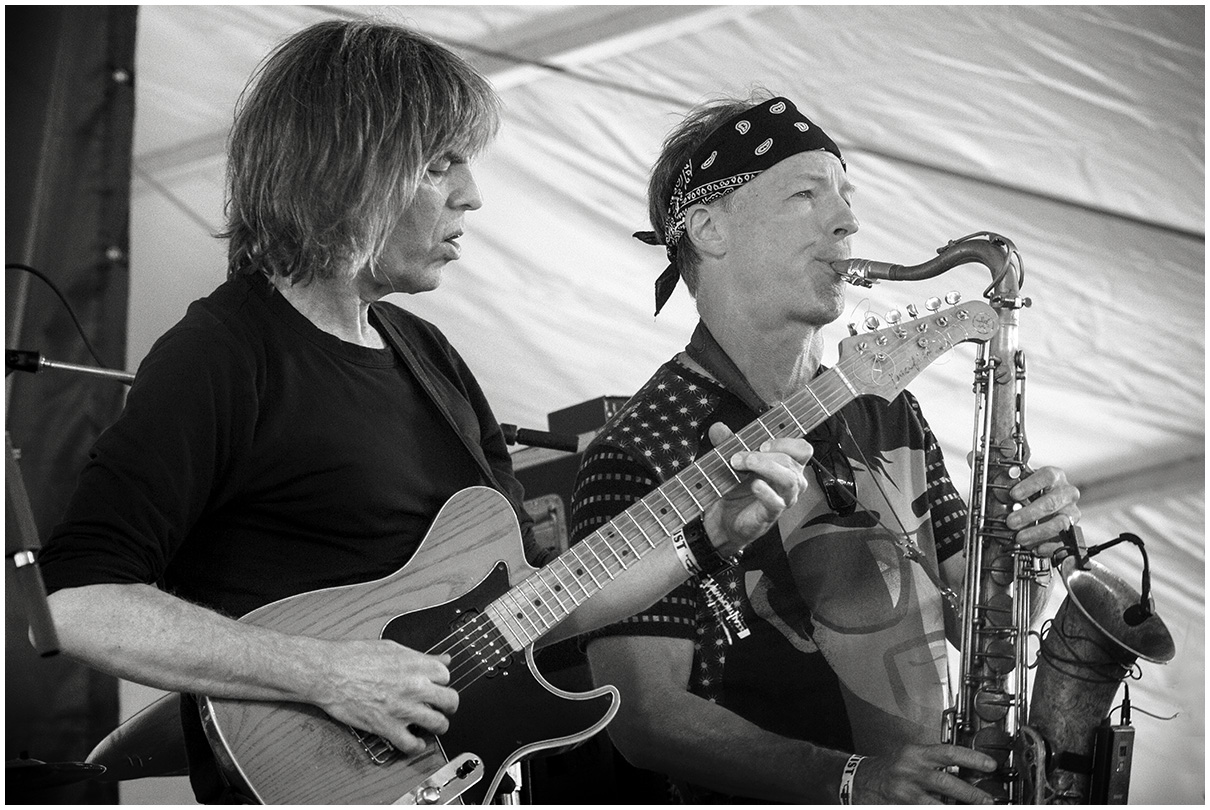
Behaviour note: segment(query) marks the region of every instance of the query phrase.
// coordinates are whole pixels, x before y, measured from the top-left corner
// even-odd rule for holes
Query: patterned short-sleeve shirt
[[[940,738],[942,712],[948,701],[943,600],[937,585],[938,562],[960,551],[966,523],[965,506],[950,481],[940,450],[913,397],[905,392],[891,402],[868,396],[852,401],[824,425],[851,467],[859,503],[851,515],[838,516],[815,485],[770,531],[747,548],[736,566],[715,576],[713,584],[690,580],[644,611],[594,635],[654,635],[691,640],[695,645],[690,690],[775,733],[846,751],[876,754],[912,742],[936,743]],[[571,517],[573,541],[583,538],[712,449],[706,432],[715,421],[738,431],[758,416],[722,386],[674,359],[665,364],[597,436],[584,455],[574,492]],[[711,586],[739,610],[749,634],[742,638],[726,629],[706,596]],[[680,786],[693,801],[733,800],[690,786]],[[810,434],[818,457],[824,454],[818,429]],[[919,551],[917,560],[907,559],[906,547]]]

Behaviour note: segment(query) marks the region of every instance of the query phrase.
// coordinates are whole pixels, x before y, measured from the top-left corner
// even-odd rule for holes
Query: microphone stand
[[[505,440],[508,445],[520,444],[532,447],[564,451],[570,453],[576,453],[579,449],[579,437],[571,434],[557,433],[533,430],[519,427],[513,424],[501,423],[500,426],[503,432]]]
[[[55,656],[59,651],[59,642],[47,602],[47,595],[36,556],[41,547],[28,496],[8,431],[6,429],[6,557],[15,567],[15,580],[30,628],[31,642],[41,657]]]
[[[42,658],[60,653],[59,641],[49,609],[45,587],[37,560],[37,554],[41,549],[37,527],[10,434],[6,429],[6,557],[14,565],[16,582],[30,627],[31,643]],[[6,376],[15,370],[37,373],[44,369],[56,369],[120,381],[128,385],[134,381],[134,374],[110,369],[52,361],[42,357],[39,352],[6,349]]]
[[[24,350],[6,350],[6,375],[15,370],[37,373],[45,369],[58,369],[93,376],[117,380],[129,385],[134,381],[135,375],[128,372],[92,366],[87,366],[50,360],[43,357],[40,352]]]

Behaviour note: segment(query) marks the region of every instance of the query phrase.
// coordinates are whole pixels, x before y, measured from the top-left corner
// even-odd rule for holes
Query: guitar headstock
[[[837,367],[856,390],[857,394],[875,394],[889,401],[899,394],[926,367],[955,345],[965,342],[985,343],[999,328],[999,318],[991,306],[981,301],[972,301],[926,316],[907,320],[878,330],[852,336],[839,343],[840,359]]]

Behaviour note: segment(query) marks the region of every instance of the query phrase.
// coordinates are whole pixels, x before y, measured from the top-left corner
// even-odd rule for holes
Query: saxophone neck
[[[938,250],[935,258],[917,265],[907,266],[858,258],[834,262],[832,269],[847,282],[855,286],[869,287],[881,280],[898,281],[917,281],[932,278],[963,264],[978,263],[985,265],[992,274],[992,282],[984,293],[984,297],[1018,307],[1019,292],[1024,280],[1023,262],[1015,246],[1008,238],[989,232],[979,232],[952,241]]]

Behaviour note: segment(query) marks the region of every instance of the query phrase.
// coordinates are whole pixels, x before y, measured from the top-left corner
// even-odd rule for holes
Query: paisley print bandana
[[[717,127],[695,151],[690,161],[683,167],[672,192],[664,222],[665,245],[670,264],[656,283],[657,315],[675,287],[679,276],[674,267],[677,241],[685,232],[685,213],[693,205],[710,203],[736,190],[782,160],[804,151],[825,150],[836,156],[847,169],[839,148],[824,131],[799,112],[792,102],[782,96],[748,108]],[[650,244],[658,244],[653,232],[639,232],[634,236]]]

